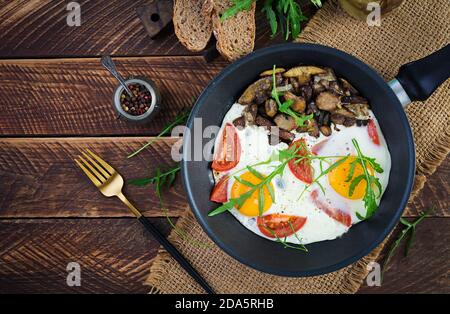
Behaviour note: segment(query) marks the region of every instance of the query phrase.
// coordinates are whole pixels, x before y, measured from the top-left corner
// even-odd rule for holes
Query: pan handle
[[[448,45],[443,48],[426,57],[416,61],[411,62],[400,67],[399,71],[395,79],[388,83],[396,94],[403,106],[407,105],[413,101],[424,101],[444,82],[450,77],[450,45]]]

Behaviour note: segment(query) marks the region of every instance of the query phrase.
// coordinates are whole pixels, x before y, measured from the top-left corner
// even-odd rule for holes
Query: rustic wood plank
[[[159,245],[143,227],[134,219],[62,219],[43,220],[36,219],[32,220],[0,220],[0,293],[148,293],[149,288],[143,285],[148,273],[152,258],[156,256]],[[78,262],[81,267],[81,287],[70,287],[66,284],[67,272],[66,268],[69,262]],[[165,234],[169,234],[169,229],[162,218],[153,218],[152,222]]]
[[[68,1],[58,0],[22,1],[6,1],[0,2],[0,58],[42,57],[98,56],[108,54],[119,56],[154,55],[186,55],[197,54],[189,51],[180,44],[174,33],[171,23],[159,34],[152,40],[146,32],[135,11],[139,7],[151,0],[101,0],[91,1],[85,0],[77,1],[81,6],[81,27],[69,27],[66,22],[67,13],[66,8]],[[281,35],[270,39],[270,29],[264,13],[260,12],[261,3],[257,9],[256,20],[256,36],[255,45],[256,49],[276,43],[285,42]],[[312,16],[317,9],[308,2],[301,2],[305,16]],[[213,39],[209,46],[215,45]]]
[[[405,212],[405,215],[412,216],[417,216],[422,211],[433,208],[434,210],[432,214],[434,216],[450,216],[450,156],[449,155],[437,169],[435,173],[429,177],[423,188],[419,194],[408,206]]]
[[[163,139],[153,144],[153,146],[132,159],[126,159],[128,154],[148,141],[150,138],[75,138],[67,139],[52,138],[48,139],[0,139],[0,217],[133,217],[127,208],[116,198],[106,198],[100,193],[76,165],[73,160],[78,155],[80,150],[88,148],[100,155],[121,173],[127,180],[148,176],[155,173],[157,166],[164,170],[174,165],[170,152],[172,146],[178,139]],[[145,215],[157,217],[166,216],[160,207],[158,199],[152,186],[144,187],[137,187],[126,184],[125,192],[134,203]],[[164,193],[164,197],[168,204],[171,216],[178,216],[188,207],[179,177],[174,187]]]
[[[450,293],[450,245],[448,241],[450,234],[450,218],[426,218],[417,228],[416,239],[407,258],[403,256],[404,246],[400,247],[388,266],[384,276],[384,280],[381,287],[368,287],[365,283],[361,288],[359,293]]]
[[[95,58],[81,59],[11,60],[0,60],[0,103],[2,107],[0,118],[0,136],[73,135],[155,135],[185,107],[191,107],[194,100],[211,80],[227,63],[219,61],[207,64],[202,57],[150,57],[146,58],[121,58],[115,59],[119,71],[125,76],[146,76],[154,80],[159,87],[163,101],[163,109],[148,126],[134,125],[118,119],[112,105],[113,92],[118,83],[100,64],[100,59]]]
[[[43,220],[0,220],[0,293],[147,293],[149,288],[142,285],[148,271],[151,259],[156,255],[158,245],[134,219],[59,219]],[[385,275],[383,287],[362,287],[359,293],[439,293],[449,293],[448,261],[450,256],[449,244],[445,241],[450,234],[450,218],[428,218],[419,226],[416,240],[409,257],[405,259],[400,254],[395,257]],[[82,287],[70,287],[66,286],[67,264],[73,261],[79,262],[82,268]],[[167,234],[168,230],[160,219],[155,218],[151,220]]]
[[[97,56],[105,54],[120,55],[185,55],[192,54],[180,44],[174,33],[172,24],[166,28],[153,40],[148,35],[135,11],[139,7],[148,2],[148,0],[115,0],[77,1],[81,6],[81,26],[69,27],[66,22],[68,1],[60,0],[51,0],[29,1],[1,1],[0,6],[0,57],[40,57],[83,56]]]
[[[180,139],[172,138],[161,139],[139,155],[131,159],[125,157],[151,138],[29,138],[0,139],[0,217],[18,218],[23,217],[132,217],[127,209],[114,198],[110,199],[103,197],[93,186],[73,162],[73,158],[78,154],[80,149],[88,148],[96,152],[113,165],[127,180],[153,174],[157,167],[165,169],[175,164],[171,156],[171,146]],[[405,212],[404,216],[416,216],[422,211],[432,206],[437,209],[431,216],[450,217],[448,194],[444,195],[449,183],[450,158],[447,159],[429,179],[424,189]],[[145,187],[136,187],[128,185],[125,190],[129,196],[146,215],[156,217],[163,216],[158,200],[151,186]],[[169,200],[170,216],[179,216],[188,205],[179,178],[174,187],[164,193],[165,200]]]

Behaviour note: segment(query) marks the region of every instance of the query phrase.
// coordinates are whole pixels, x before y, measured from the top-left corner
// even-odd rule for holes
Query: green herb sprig
[[[346,178],[346,182],[350,182],[349,193],[350,197],[352,195],[356,186],[362,181],[366,181],[366,188],[365,193],[363,199],[365,205],[366,213],[364,217],[356,211],[356,215],[360,220],[364,220],[372,217],[376,210],[378,206],[376,202],[376,199],[381,197],[382,191],[382,187],[380,183],[378,178],[370,173],[368,169],[368,164],[376,173],[383,173],[382,167],[376,162],[374,158],[370,158],[363,155],[356,139],[352,139],[352,142],[356,150],[357,154],[357,158],[350,164],[350,168],[348,177]],[[365,173],[361,175],[353,178],[354,172],[357,164],[361,165],[364,172]],[[378,194],[377,196],[374,190],[374,185],[378,190]]]
[[[400,218],[400,222],[404,227],[401,232],[399,236],[395,241],[389,250],[383,266],[383,273],[399,246],[402,241],[409,236],[405,248],[404,252],[404,256],[407,257],[416,235],[416,228],[419,223],[425,219],[428,215],[429,209],[428,211],[421,213],[419,218],[412,222],[410,222],[404,218]]]
[[[184,240],[198,247],[211,247],[211,245],[203,242],[192,239],[185,231],[180,228],[174,223],[169,215],[169,210],[164,204],[162,193],[163,188],[171,188],[175,181],[177,173],[180,171],[181,167],[178,165],[175,166],[165,171],[162,171],[158,168],[156,169],[156,173],[153,177],[130,180],[128,183],[137,186],[144,186],[148,184],[154,184],[155,192],[158,198],[161,208],[165,214],[166,219],[177,235]]]
[[[296,0],[265,0],[261,11],[265,14],[271,29],[271,36],[273,37],[277,34],[279,27],[286,41],[290,36],[294,39],[298,37],[301,31],[301,23],[308,19],[303,13],[301,8]],[[234,16],[239,12],[250,9],[252,4],[258,0],[232,0],[233,6],[224,12],[221,17],[222,21]],[[321,0],[311,0],[309,1],[317,7],[321,7],[322,4]]]
[[[280,95],[278,91],[277,92],[276,79],[275,71],[276,67],[275,65],[273,66],[272,77],[273,81],[271,95],[273,99],[274,99],[278,106],[278,110],[281,112],[286,114],[290,116],[294,119],[297,126],[303,126],[305,122],[313,118],[313,114],[308,115],[304,116],[300,115],[291,109],[289,108],[293,105],[293,100],[288,100],[282,103],[279,97]]]
[[[182,110],[175,118],[172,122],[170,122],[164,126],[163,130],[154,138],[150,141],[134,152],[127,156],[127,158],[131,158],[137,155],[158,140],[163,136],[171,132],[176,126],[185,124],[186,123],[189,116],[190,112],[189,110]]]

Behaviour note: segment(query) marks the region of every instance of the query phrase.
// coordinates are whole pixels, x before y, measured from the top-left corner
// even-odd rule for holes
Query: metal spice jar
[[[159,110],[161,99],[160,94],[156,85],[153,81],[143,77],[135,77],[124,80],[134,96],[133,97],[128,94],[120,84],[115,91],[113,97],[113,101],[114,107],[120,118],[131,122],[146,123],[150,121]]]

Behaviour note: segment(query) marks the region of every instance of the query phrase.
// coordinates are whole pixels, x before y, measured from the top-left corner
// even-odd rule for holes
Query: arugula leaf
[[[362,152],[356,139],[352,139],[352,142],[356,150],[357,154],[357,159],[355,159],[362,168],[364,173],[363,175],[366,182],[366,186],[365,193],[363,199],[366,212],[365,216],[362,216],[360,213],[356,212],[357,219],[364,220],[370,218],[375,212],[377,208],[376,196],[372,186],[375,185],[379,191],[378,197],[381,197],[382,188],[378,178],[369,173],[366,162],[370,164],[368,165],[373,165],[373,169],[377,172],[384,172],[380,165],[376,163],[375,159],[364,156]],[[359,183],[362,179],[358,176]]]
[[[351,197],[353,194],[356,187],[361,181],[365,179],[365,175],[360,175],[352,180],[350,184],[349,189],[348,195]]]
[[[290,35],[293,39],[297,38],[301,30],[301,22],[306,21],[307,17],[303,13],[300,6],[296,0],[265,0],[261,10],[265,14],[271,29],[272,37],[277,33],[279,24],[281,32],[284,36],[285,40],[289,40]],[[223,21],[231,17],[244,10],[249,10],[251,6],[256,0],[232,0],[233,4],[230,8],[225,11],[220,18]],[[311,0],[309,1],[317,7],[322,5],[321,0]]]
[[[252,188],[256,186],[254,184],[247,181],[243,179],[238,176],[234,176],[234,179],[240,183],[247,186]]]
[[[148,178],[144,178],[131,180],[127,183],[137,186],[144,186],[148,184],[153,184],[159,182],[160,186],[161,187],[162,187],[161,180],[163,180],[163,184],[164,183],[166,179],[165,178],[168,180],[166,186],[170,188],[173,184],[177,173],[180,171],[181,167],[177,165],[164,172],[161,172],[159,168],[158,170],[157,168],[156,175]]]
[[[172,131],[176,126],[181,125],[186,123],[190,113],[191,112],[187,110],[183,110],[175,117],[174,121],[168,123],[158,135],[150,141],[134,152],[127,156],[127,158],[131,158],[137,155],[162,137]]]
[[[422,213],[419,218],[412,222],[407,221],[404,217],[400,218],[400,221],[405,227],[401,232],[399,236],[395,241],[389,250],[383,266],[383,274],[386,268],[403,239],[404,239],[409,235],[409,239],[405,247],[404,256],[407,257],[413,242],[415,238],[416,228],[418,224],[422,221],[428,216],[428,212],[434,209],[430,209]]]
[[[251,6],[256,0],[232,0],[232,1],[234,5],[225,11],[220,18],[222,22],[223,21],[229,18],[234,16],[238,13],[244,10],[249,10]]]
[[[269,23],[271,30],[271,37],[273,37],[276,35],[278,28],[278,24],[275,12],[273,9],[272,4],[273,6],[273,0],[266,0],[262,9],[263,10],[261,11],[266,13],[266,17],[269,22]]]

